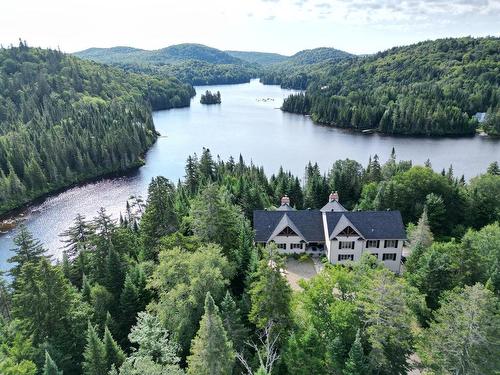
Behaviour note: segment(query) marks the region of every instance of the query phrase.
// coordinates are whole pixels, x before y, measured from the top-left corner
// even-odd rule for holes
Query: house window
[[[380,241],[378,240],[367,240],[366,244],[366,248],[378,248],[380,245]]]
[[[354,241],[339,241],[339,249],[354,249],[355,243]]]
[[[278,249],[286,250],[286,244],[282,243],[277,243],[279,244],[276,244]]]
[[[302,244],[298,243],[291,243],[290,246],[291,249],[302,249]]]
[[[385,248],[397,248],[398,246],[398,240],[385,240],[384,247]]]
[[[385,253],[387,254],[383,254],[383,256],[382,260],[384,261],[388,260],[391,261],[395,261],[396,259],[396,253]]]
[[[354,255],[352,254],[339,254],[338,257],[338,261],[343,261],[348,260],[353,261],[354,259]]]
[[[371,253],[371,255],[378,259],[378,253]]]

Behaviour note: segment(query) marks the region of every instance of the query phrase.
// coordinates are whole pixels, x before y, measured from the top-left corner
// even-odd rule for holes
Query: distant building
[[[254,211],[253,221],[256,235],[255,242],[259,244],[267,244],[274,243],[283,254],[304,253],[316,255],[325,255],[332,264],[340,264],[350,261],[358,261],[364,252],[368,252],[375,256],[396,274],[400,272],[403,243],[407,239],[400,211],[349,211],[340,204],[338,193],[330,194],[328,203],[319,210],[296,210],[290,204],[290,197],[284,196],[281,200],[281,206],[274,211],[266,210],[260,210]]]
[[[486,119],[486,115],[487,116],[486,112],[478,112],[473,116],[479,123],[483,123]]]

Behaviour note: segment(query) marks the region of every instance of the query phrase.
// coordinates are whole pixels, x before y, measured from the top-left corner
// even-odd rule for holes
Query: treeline
[[[249,82],[251,78],[258,77],[259,66],[242,60],[220,50],[202,45],[186,43],[167,47],[159,50],[151,51],[143,50],[127,47],[117,47],[105,49],[93,48],[75,53],[76,56],[102,63],[110,64],[133,72],[151,74],[166,78],[175,77],[181,81],[194,85],[236,84]]]
[[[291,95],[283,104],[283,111],[310,114],[315,122],[359,130],[371,129],[390,134],[429,135],[473,135],[479,125],[472,116],[478,112],[497,112],[500,100],[499,77],[500,68],[499,61],[500,39],[495,37],[481,38],[444,39],[419,43],[411,46],[393,48],[370,56],[305,67],[293,75],[305,77],[293,88],[307,89],[305,94]],[[483,129],[493,134],[498,130],[497,116],[493,116]],[[274,82],[270,78],[263,82]]]
[[[91,221],[77,214],[72,226],[62,235],[64,254],[62,261],[51,265],[43,247],[22,226],[17,233],[13,252],[10,285],[0,285],[0,373],[21,375],[48,374],[123,375],[156,374],[292,374],[403,374],[416,364],[409,358],[417,351],[422,361],[420,366],[438,373],[493,374],[498,365],[498,347],[492,345],[498,336],[499,320],[498,310],[500,236],[498,190],[500,186],[500,173],[497,163],[491,166],[487,174],[477,177],[476,187],[434,172],[428,167],[412,167],[410,162],[389,162],[380,167],[375,156],[365,170],[352,161],[336,161],[328,176],[321,176],[316,165],[307,165],[307,181],[303,189],[297,177],[282,171],[268,179],[261,168],[244,163],[243,159],[223,161],[204,150],[200,157],[190,156],[186,163],[186,178],[176,185],[161,176],[151,180],[146,203],[137,196],[129,200],[117,223],[102,208]],[[332,186],[353,206],[370,201],[365,193],[366,186],[381,188],[393,180],[403,185],[409,200],[420,208],[417,220],[408,228],[412,251],[404,277],[396,276],[368,255],[353,267],[329,266],[308,282],[301,283],[303,290],[292,292],[282,271],[287,266],[274,249],[254,248],[253,232],[248,218],[254,208],[271,207],[284,192],[300,203],[312,207],[323,205]],[[434,199],[419,200],[431,185],[475,191],[483,218],[472,211],[467,212],[475,226],[493,222],[479,231],[471,230],[451,242],[435,242],[431,231],[436,215]],[[412,178],[418,174],[433,176],[431,184]]]
[[[121,171],[142,164],[142,156],[154,142],[157,137],[151,115],[151,110],[188,106],[195,90],[190,86],[182,84],[176,79],[159,79],[143,75],[129,74],[119,70],[84,61],[57,51],[32,48],[21,42],[18,48],[1,48],[0,53],[0,214],[5,212],[44,194],[86,179],[112,172]]]
[[[217,93],[212,93],[212,92],[208,90],[205,92],[206,93],[201,95],[200,102],[202,104],[220,104],[221,102],[221,96],[219,91],[215,92]]]
[[[304,90],[308,87],[309,83],[319,76],[323,68],[327,64],[334,64],[342,60],[348,60],[355,57],[355,56],[343,51],[332,48],[327,48],[323,47],[314,49],[306,50],[301,51],[288,58],[280,63],[269,66],[262,70],[260,77],[260,81],[265,84],[272,85],[279,85],[283,88]]]

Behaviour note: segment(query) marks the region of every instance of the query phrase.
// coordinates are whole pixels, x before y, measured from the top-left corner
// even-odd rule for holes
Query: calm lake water
[[[103,180],[67,190],[29,208],[26,212],[26,224],[35,236],[43,242],[55,257],[59,257],[61,253],[60,233],[67,229],[77,212],[91,219],[101,206],[116,217],[124,210],[125,202],[130,195],[145,195],[148,184],[153,176],[162,175],[176,181],[184,176],[184,164],[188,154],[201,153],[202,147],[209,147],[214,156],[219,155],[224,159],[242,154],[246,161],[252,160],[256,165],[263,165],[269,175],[276,172],[281,165],[301,177],[308,161],[317,161],[323,170],[328,169],[335,160],[348,158],[357,160],[365,166],[370,155],[378,154],[382,162],[386,160],[394,146],[399,159],[413,160],[415,164],[423,164],[429,157],[435,170],[447,169],[452,163],[456,176],[464,174],[467,179],[485,171],[489,163],[500,159],[500,141],[482,137],[466,138],[443,138],[435,139],[366,135],[313,124],[308,117],[284,113],[279,110],[284,98],[292,92],[275,86],[265,86],[254,80],[248,84],[198,87],[190,108],[177,109],[155,112],[154,117],[156,128],[163,135],[146,155],[146,165],[128,176]],[[9,268],[7,263],[15,231],[0,236],[0,269]],[[204,106],[199,103],[199,95],[206,90],[221,91],[222,105]]]

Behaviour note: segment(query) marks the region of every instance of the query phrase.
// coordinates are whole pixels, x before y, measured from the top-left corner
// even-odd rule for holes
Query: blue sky
[[[147,49],[155,49],[182,42],[196,42],[223,49],[253,50],[291,54],[303,49],[324,46],[334,47],[353,53],[372,53],[395,46],[408,44],[423,40],[443,37],[500,35],[500,0],[246,0],[84,0],[0,0],[0,43],[4,45],[15,44],[20,37],[28,41],[29,45],[58,48],[70,52],[92,47],[105,47],[124,45]]]

